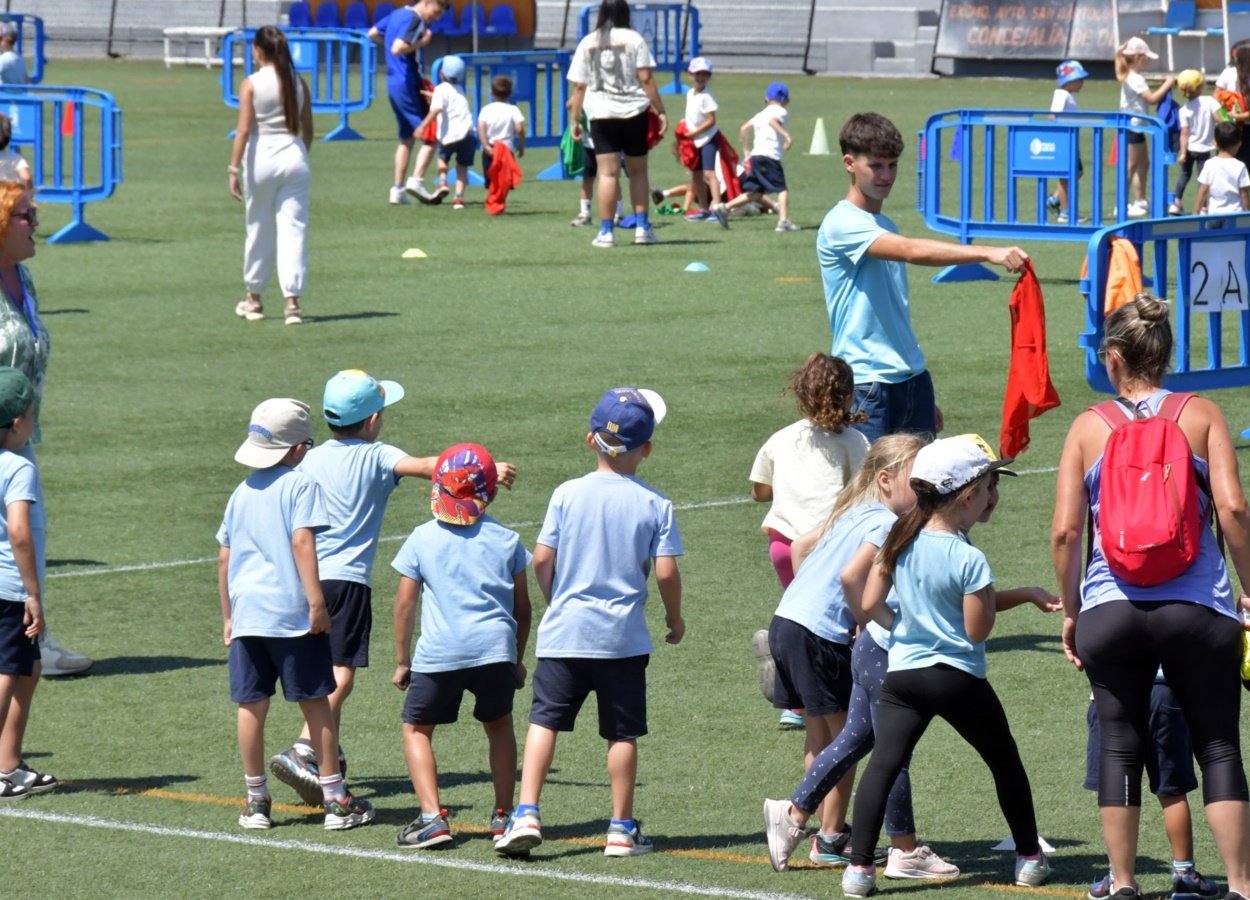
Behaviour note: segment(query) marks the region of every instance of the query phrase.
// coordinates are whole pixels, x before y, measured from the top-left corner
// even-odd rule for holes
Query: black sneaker
[[[278,780],[292,788],[308,806],[319,806],[324,803],[315,756],[310,758],[301,752],[301,746],[297,745],[271,757],[269,770]]]
[[[1217,897],[1219,893],[1219,888],[1215,880],[1201,875],[1196,869],[1191,867],[1181,874],[1174,873],[1172,877],[1172,889],[1171,900],[1204,900]]]
[[[271,797],[249,799],[243,811],[240,815],[238,820],[240,827],[251,830],[264,830],[272,827],[271,812]]]
[[[52,775],[36,771],[27,767],[23,760],[10,776],[6,776],[11,783],[17,786],[23,787],[32,794],[45,793],[56,789],[59,785],[58,780]]]

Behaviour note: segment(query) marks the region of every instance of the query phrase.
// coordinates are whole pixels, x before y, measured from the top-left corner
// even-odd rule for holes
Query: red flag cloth
[[[652,149],[659,144],[663,137],[660,128],[660,121],[659,116],[650,106],[647,111],[647,133],[646,138],[648,150]]]
[[[737,172],[739,158],[731,145],[722,132],[718,132],[715,139],[718,153],[718,164],[720,171],[720,178],[724,187],[722,200],[727,202],[742,193]],[[699,148],[696,148],[692,139],[688,137],[686,124],[683,119],[674,129],[680,163],[693,172],[701,172],[701,157]]]
[[[492,161],[486,175],[487,187],[486,210],[491,215],[499,215],[504,212],[507,194],[521,183],[522,171],[507,143],[500,141],[493,145]]]
[[[999,450],[1002,457],[1013,458],[1026,449],[1030,442],[1028,421],[1045,411],[1060,405],[1060,400],[1050,380],[1046,344],[1044,304],[1042,293],[1031,262],[1027,264],[1010,298],[1011,332],[1011,359],[1004,402]]]

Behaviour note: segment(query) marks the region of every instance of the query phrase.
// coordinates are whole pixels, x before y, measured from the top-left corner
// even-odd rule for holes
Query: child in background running
[[[1078,60],[1067,60],[1057,67],[1057,86],[1052,96],[1050,110],[1051,114],[1057,114],[1078,111],[1078,106],[1075,96],[1082,88],[1089,74]],[[1047,205],[1050,210],[1056,212],[1058,225],[1069,223],[1068,178],[1058,179],[1055,193],[1047,198]],[[1078,177],[1082,174],[1083,166],[1078,159]]]
[[[1196,166],[1200,171],[1215,149],[1214,132],[1217,116],[1222,108],[1215,98],[1203,93],[1204,83],[1203,76],[1198,70],[1188,69],[1181,72],[1177,79],[1178,86],[1188,101],[1181,108],[1179,113],[1180,131],[1177,163],[1180,169],[1174,188],[1174,202],[1169,206],[1168,215],[1183,215],[1183,194]]]
[[[819,807],[822,822],[808,858],[818,866],[846,866],[851,835],[845,816],[853,785],[855,762],[872,748],[870,682],[879,685],[885,669],[885,651],[865,632],[849,647],[856,626],[846,596],[861,593],[871,562],[896,518],[916,505],[909,481],[912,463],[924,440],[909,433],[881,437],[870,449],[863,466],[840,496],[826,523],[794,544],[797,550],[817,540],[779,605],[770,629],[777,666],[778,693],[798,692],[794,702],[805,704],[808,742],[805,764],[809,773],[791,801],[764,800],[764,818],[773,870],[787,871],[791,852],[808,835],[803,826]],[[904,767],[890,796],[889,830],[897,846],[909,852],[907,878],[950,878],[960,872],[915,840],[908,774]],[[828,767],[818,764],[849,730],[866,735],[867,747],[833,778],[827,778]],[[832,698],[839,712],[822,714]],[[853,568],[859,573],[851,586],[845,574]],[[888,632],[874,631],[888,648]]]
[[[1165,77],[1159,88],[1153,91],[1149,89],[1143,73],[1151,61],[1159,58],[1157,53],[1153,52],[1142,38],[1133,36],[1117,49],[1115,60],[1116,79],[1121,82],[1120,110],[1142,116],[1149,114],[1148,105],[1158,104],[1170,91],[1176,81],[1171,75]],[[1128,208],[1127,215],[1132,218],[1142,218],[1148,216],[1147,182],[1150,167],[1149,152],[1144,133],[1131,131],[1127,134],[1128,176],[1134,199]]]
[[[889,790],[934,716],[942,717],[977,750],[992,772],[1000,804],[1016,845],[1015,884],[1032,887],[1045,883],[1051,870],[1040,846],[1030,785],[1001,703],[986,677],[985,641],[993,627],[997,608],[1009,606],[1008,598],[996,598],[992,573],[984,556],[965,537],[974,524],[987,518],[996,503],[991,475],[1011,460],[996,460],[983,440],[971,434],[936,441],[918,451],[909,480],[918,504],[895,523],[876,558],[862,597],[861,614],[890,630],[889,670],[884,681],[875,732],[876,746],[856,796],[851,861],[841,881],[844,895],[863,898],[875,894],[874,846],[883,823]],[[896,591],[897,613],[886,603],[890,590]],[[1033,588],[1028,593],[1041,599],[1046,592]],[[1045,605],[1055,605],[1055,598],[1046,596]]]
[[[466,67],[460,56],[450,55],[442,58],[439,75],[440,82],[431,97],[429,110],[418,131],[423,131],[431,122],[438,121],[439,159],[450,164],[454,159],[456,174],[453,210],[464,209],[463,195],[468,178],[468,169],[473,163],[476,145],[473,114],[464,92],[463,83]]]

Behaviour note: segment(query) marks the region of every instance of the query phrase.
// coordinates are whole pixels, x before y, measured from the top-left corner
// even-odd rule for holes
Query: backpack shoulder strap
[[[1185,393],[1168,393],[1161,402],[1157,413],[1158,417],[1177,421],[1186,403],[1195,396],[1191,393]]]
[[[1106,400],[1091,406],[1087,409],[1093,412],[1113,431],[1132,421],[1132,418],[1119,403],[1117,399]]]

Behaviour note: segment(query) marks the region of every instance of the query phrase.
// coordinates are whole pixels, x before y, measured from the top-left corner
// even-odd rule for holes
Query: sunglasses
[[[10,218],[25,221],[29,226],[33,227],[37,226],[39,221],[36,207],[31,207],[23,213],[13,213]]]

